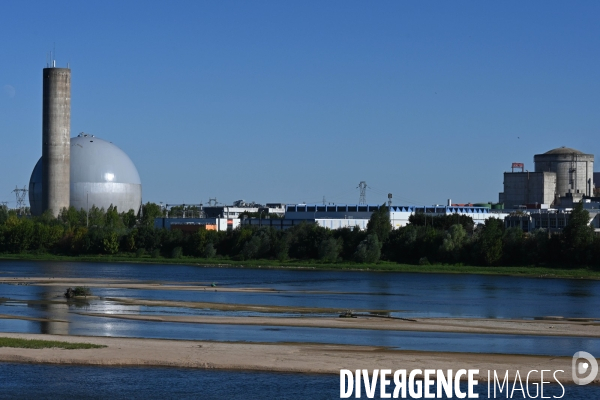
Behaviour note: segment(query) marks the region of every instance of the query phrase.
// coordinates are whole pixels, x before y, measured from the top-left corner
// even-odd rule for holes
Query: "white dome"
[[[131,209],[137,213],[141,205],[142,197],[141,181],[137,169],[129,157],[120,148],[109,142],[87,134],[82,134],[71,139],[70,162],[70,205],[76,208],[86,210],[93,205],[106,210],[111,204],[117,207],[118,212],[126,212]],[[29,186],[29,196],[31,212],[34,215],[41,215],[42,207],[42,164],[40,158],[32,173]]]

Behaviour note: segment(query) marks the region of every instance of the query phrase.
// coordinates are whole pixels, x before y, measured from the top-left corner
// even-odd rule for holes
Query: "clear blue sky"
[[[55,42],[57,66],[72,66],[72,136],[84,131],[113,142],[131,156],[142,178],[144,201],[199,203],[216,196],[220,201],[297,202],[358,202],[358,182],[367,181],[367,201],[382,203],[391,191],[397,204],[444,204],[448,197],[457,202],[497,201],[503,177],[512,162],[526,162],[526,169],[533,170],[533,155],[564,145],[600,156],[600,19],[600,2],[515,1],[511,2],[301,1],[143,1],[64,2],[60,1],[4,1],[0,3],[0,136],[0,200],[15,201],[11,189],[28,184],[30,173],[41,154],[42,69]]]

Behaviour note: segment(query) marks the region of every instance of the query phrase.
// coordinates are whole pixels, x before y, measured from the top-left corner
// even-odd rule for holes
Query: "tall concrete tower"
[[[70,201],[70,116],[71,94],[71,72],[69,68],[55,68],[53,63],[53,67],[43,69],[43,108],[42,131],[42,211],[50,210],[55,217],[63,208],[68,208]]]

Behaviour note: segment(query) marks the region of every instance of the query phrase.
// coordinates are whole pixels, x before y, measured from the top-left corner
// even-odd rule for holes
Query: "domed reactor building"
[[[116,206],[119,212],[126,212],[131,209],[138,213],[142,200],[142,190],[141,181],[137,169],[129,157],[116,145],[91,135],[82,133],[70,140],[70,205],[78,210],[82,209],[86,211],[94,205],[99,208],[107,209],[111,205]],[[32,216],[43,214],[42,201],[43,186],[42,179],[43,173],[42,158],[40,158],[33,171],[29,185],[29,197]]]
[[[500,193],[499,199],[505,208],[519,208],[523,206],[534,206],[547,205],[553,207],[571,207],[575,203],[580,201],[585,196],[593,196],[594,190],[593,177],[594,155],[584,153],[576,149],[565,147],[560,147],[534,156],[535,172],[525,171],[523,163],[513,163],[513,171],[504,173],[504,192]],[[515,172],[515,168],[522,170]]]
[[[29,182],[29,196],[31,215],[40,215],[48,209],[56,217],[63,208],[71,206],[79,210],[88,210],[93,206],[107,210],[112,204],[120,212],[139,211],[142,203],[142,187],[138,171],[126,153],[112,143],[84,133],[69,139],[70,133],[70,68],[56,68],[54,66],[43,69],[43,116],[42,131],[43,147],[42,156],[34,168]]]

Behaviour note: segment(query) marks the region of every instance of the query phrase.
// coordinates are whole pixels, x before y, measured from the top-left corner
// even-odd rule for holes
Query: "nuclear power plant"
[[[31,215],[37,216],[49,211],[55,216],[68,207],[88,211],[93,207],[108,209],[112,204],[119,212],[140,211],[142,203],[142,186],[139,174],[131,159],[113,143],[83,132],[76,137],[70,138],[71,96],[71,69],[57,67],[54,61],[43,70],[42,156],[32,171],[28,189]],[[525,231],[540,229],[558,231],[565,226],[567,216],[575,203],[582,202],[593,216],[595,226],[600,233],[600,197],[593,197],[600,180],[594,182],[594,156],[572,148],[561,147],[534,156],[534,171],[526,170],[524,163],[513,163],[511,172],[504,172],[504,191],[500,193],[498,203],[455,204],[448,200],[447,206],[394,206],[388,194],[388,205],[392,227],[397,228],[407,225],[411,215],[420,214],[435,216],[460,214],[471,217],[476,224],[484,223],[487,218],[503,218],[507,227],[520,227]],[[188,233],[197,229],[229,230],[241,225],[269,226],[278,229],[285,229],[303,222],[313,223],[332,229],[346,227],[364,229],[372,213],[379,210],[380,204],[367,204],[365,198],[366,184],[363,180],[359,185],[361,196],[358,204],[305,204],[288,204],[272,203],[265,206],[238,201],[231,206],[222,204],[205,207],[200,203],[192,210],[180,203],[183,214],[181,219],[173,215],[164,217],[155,221],[156,228],[181,229]]]
[[[29,198],[31,215],[40,215],[48,210],[56,217],[63,208],[74,207],[78,210],[88,210],[94,206],[106,209],[112,205],[120,212],[126,212],[131,209],[138,213],[142,203],[142,187],[138,171],[129,157],[116,145],[91,135],[82,133],[70,139],[71,85],[71,70],[67,68],[56,68],[56,62],[52,60],[52,65],[43,69],[42,156],[34,168],[29,183]]]
[[[584,196],[593,196],[594,183],[593,176],[594,155],[585,153],[571,148],[561,147],[534,156],[535,172],[526,171],[523,163],[513,163],[512,172],[504,172],[504,191],[499,194],[499,202],[504,204],[504,209],[516,209],[533,205],[552,207],[571,207],[573,203],[581,201]],[[520,171],[514,172],[515,168]]]

